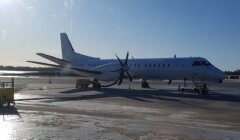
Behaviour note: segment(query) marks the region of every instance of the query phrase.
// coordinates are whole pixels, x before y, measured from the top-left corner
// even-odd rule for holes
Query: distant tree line
[[[19,76],[17,75],[24,76],[79,76],[76,74],[64,72],[60,69],[49,67],[35,67],[19,66],[4,66],[0,65],[0,70],[11,71],[27,71],[28,73],[19,74],[17,73],[4,73],[0,75],[14,75]]]
[[[225,74],[228,75],[240,75],[240,70],[237,70],[233,71],[225,71]]]
[[[6,66],[0,65],[0,70],[7,70],[11,71],[9,70],[16,71],[56,71],[57,69],[56,68],[46,67],[35,67],[21,66]]]

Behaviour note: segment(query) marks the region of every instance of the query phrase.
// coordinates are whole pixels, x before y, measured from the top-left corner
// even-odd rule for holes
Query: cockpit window
[[[199,61],[194,61],[192,65],[193,66],[201,66],[203,64]]]
[[[212,66],[212,64],[210,62],[206,61],[202,61],[202,64],[205,66]]]

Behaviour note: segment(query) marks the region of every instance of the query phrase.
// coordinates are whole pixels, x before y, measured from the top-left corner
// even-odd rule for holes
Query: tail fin
[[[71,44],[71,42],[70,42],[66,33],[60,33],[61,42],[62,54],[62,58],[65,60],[69,60],[67,61],[74,59],[73,57],[74,57],[75,52]]]
[[[70,42],[66,33],[60,33],[61,42],[62,54],[62,58],[65,60],[72,62],[77,59],[86,60],[98,59],[100,58],[96,58],[88,56],[82,54],[76,53],[75,52],[71,44],[71,42]]]

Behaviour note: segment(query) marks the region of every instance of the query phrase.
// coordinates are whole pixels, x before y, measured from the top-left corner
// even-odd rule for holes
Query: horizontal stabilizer
[[[41,65],[53,67],[61,69],[67,69],[72,70],[78,72],[82,74],[87,74],[87,75],[91,74],[95,74],[98,75],[103,73],[99,71],[95,71],[83,69],[75,67],[67,66],[56,65],[42,62],[32,61],[25,61],[27,62]]]
[[[62,59],[51,56],[43,53],[37,53],[37,55],[42,57],[53,62],[62,66],[64,66],[69,64],[71,63],[67,61]]]
[[[47,66],[58,68],[65,68],[63,66],[57,65],[46,63],[34,61],[27,61],[25,62],[36,64]]]

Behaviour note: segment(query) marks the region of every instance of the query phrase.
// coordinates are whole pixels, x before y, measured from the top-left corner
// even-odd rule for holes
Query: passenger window
[[[138,67],[140,67],[140,64],[138,64]]]
[[[136,64],[134,64],[134,67],[136,67]]]
[[[151,64],[149,64],[149,67],[151,67]]]
[[[162,67],[165,67],[165,64],[163,64]]]
[[[157,64],[153,64],[153,67],[157,66],[155,65]]]
[[[162,66],[160,65],[162,64],[158,64],[158,67]]]
[[[167,67],[170,67],[170,64],[168,64]]]
[[[147,64],[145,64],[145,67],[147,67]]]

